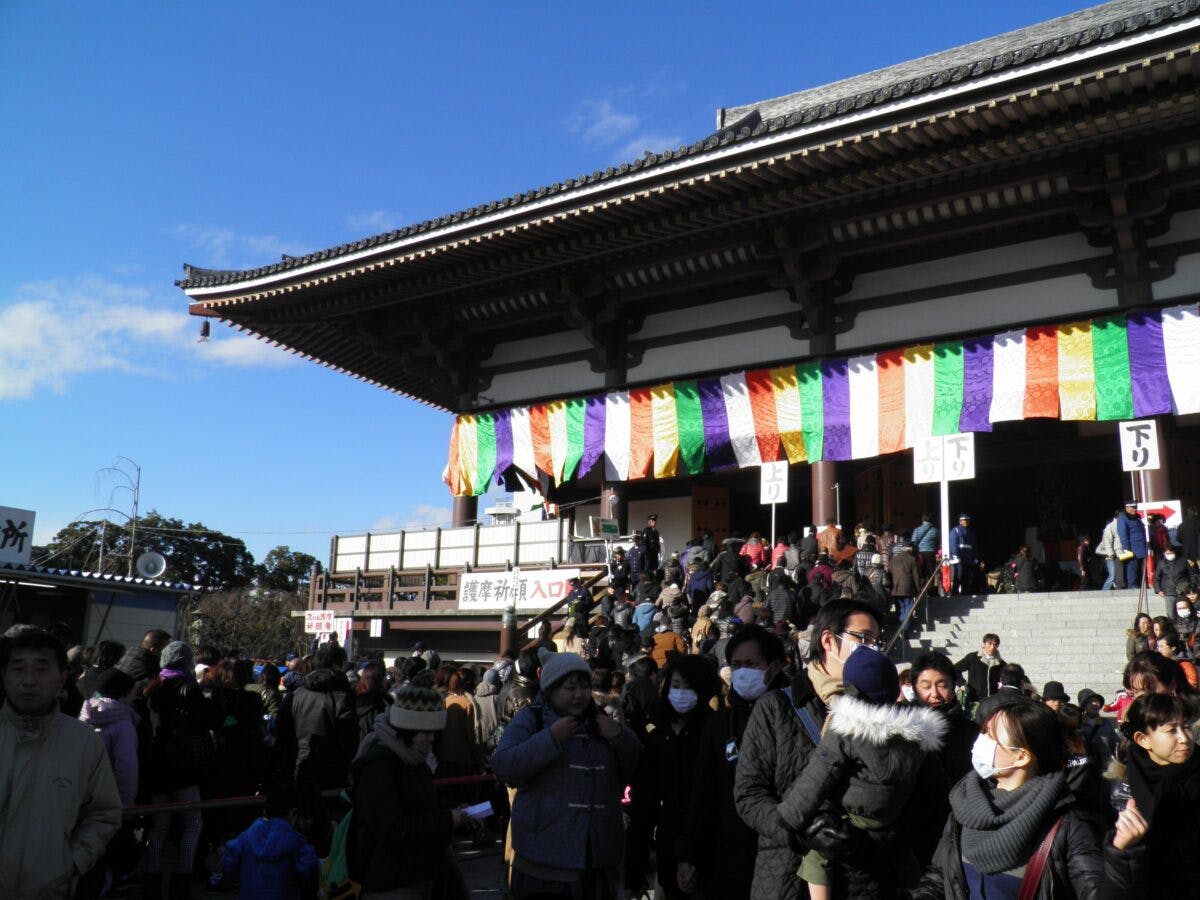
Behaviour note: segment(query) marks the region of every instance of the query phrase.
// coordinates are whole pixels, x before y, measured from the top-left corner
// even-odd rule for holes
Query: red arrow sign
[[[1161,516],[1165,519],[1170,517],[1178,511],[1166,506],[1154,508],[1147,508],[1143,507],[1142,510],[1147,516],[1152,515],[1157,515]]]

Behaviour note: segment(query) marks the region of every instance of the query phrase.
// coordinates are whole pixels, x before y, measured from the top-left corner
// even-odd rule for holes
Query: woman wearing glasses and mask
[[[996,709],[984,722],[971,754],[974,774],[969,773],[950,791],[951,812],[932,863],[912,897],[916,900],[941,900],[945,898],[1035,898],[1049,900],[1140,897],[1145,890],[1140,843],[1148,827],[1133,803],[1120,812],[1114,830],[1102,842],[1087,819],[1076,807],[1067,779],[1062,730],[1058,716],[1046,706],[1023,700]]]

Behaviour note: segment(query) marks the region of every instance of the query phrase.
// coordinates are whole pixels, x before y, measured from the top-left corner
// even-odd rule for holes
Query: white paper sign
[[[1131,471],[1157,470],[1160,466],[1157,423],[1152,420],[1120,422],[1119,429],[1123,471]]]
[[[916,442],[913,447],[914,479],[914,484],[931,483],[937,483],[942,480],[943,470],[943,442],[941,437],[926,437]]]
[[[371,638],[381,638],[383,635],[383,619],[370,619],[370,629],[369,633]]]
[[[959,433],[943,437],[943,466],[945,478],[950,481],[974,479],[975,475],[974,433]]]
[[[33,511],[0,506],[0,564],[28,565],[31,561],[35,515]]]
[[[788,461],[782,461],[762,463],[760,470],[760,504],[766,505],[786,503],[788,499]]]
[[[305,612],[305,633],[314,634],[321,634],[335,631],[335,612],[331,610],[310,610]]]
[[[348,658],[352,655],[353,628],[352,627],[353,619],[349,617],[335,618],[333,630],[338,639],[341,646],[346,653]]]
[[[564,569],[502,572],[466,573],[460,576],[458,594],[458,606],[460,610],[503,610],[511,605],[520,610],[542,610],[565,598],[571,589],[567,583],[569,579],[580,576],[580,569]]]

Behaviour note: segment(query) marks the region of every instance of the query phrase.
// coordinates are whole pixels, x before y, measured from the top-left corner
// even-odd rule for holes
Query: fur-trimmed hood
[[[896,704],[873,704],[855,697],[843,695],[833,698],[831,705],[832,712],[829,730],[846,738],[882,746],[895,737],[918,745],[927,752],[938,752],[942,747],[944,738],[949,726],[944,716],[929,708]]]

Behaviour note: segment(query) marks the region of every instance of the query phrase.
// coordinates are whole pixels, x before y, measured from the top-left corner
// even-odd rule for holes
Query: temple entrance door
[[[695,537],[701,530],[708,530],[712,535],[719,549],[722,541],[730,535],[730,505],[729,488],[720,486],[693,486],[691,490],[692,502],[692,533],[691,537]]]

